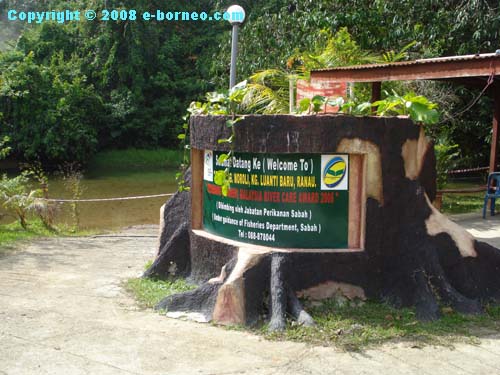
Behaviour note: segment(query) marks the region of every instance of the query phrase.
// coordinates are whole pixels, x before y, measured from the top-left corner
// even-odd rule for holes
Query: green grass
[[[349,305],[339,306],[332,300],[327,300],[317,307],[306,303],[306,308],[311,314],[317,324],[317,327],[307,328],[289,322],[287,331],[270,333],[265,326],[260,329],[259,333],[272,340],[287,340],[305,342],[316,345],[341,347],[346,350],[355,351],[379,345],[388,342],[405,341],[416,347],[420,347],[428,345],[442,345],[449,346],[457,342],[477,342],[482,335],[500,330],[500,306],[487,306],[485,314],[480,316],[467,316],[456,313],[448,308],[443,308],[443,316],[439,321],[424,323],[416,320],[414,309],[395,309],[382,303],[368,302],[357,306]]]
[[[195,286],[188,283],[183,279],[179,278],[166,280],[158,280],[150,279],[137,278],[133,279],[129,279],[126,283],[125,288],[131,292],[139,303],[144,307],[151,308],[153,307],[164,298],[170,295],[185,292],[195,288]]]
[[[475,212],[480,213],[482,209],[484,200],[484,193],[476,193],[472,194],[444,194],[443,199],[442,207],[441,211],[448,214],[455,214]]]
[[[480,213],[482,209],[484,200],[484,192],[480,192],[478,193],[456,194],[444,194],[441,211],[446,214],[455,214],[475,212]],[[475,182],[476,183],[461,182],[457,183],[451,183],[447,184],[446,188],[449,189],[472,188],[478,187],[481,183]]]
[[[31,239],[36,237],[45,236],[50,236],[53,234],[49,231],[39,222],[33,223],[29,226],[28,230],[24,230],[18,222],[15,222],[10,224],[0,225],[0,253],[5,252],[7,246],[12,244],[18,241]]]
[[[67,236],[79,236],[92,234],[95,232],[87,231],[74,231],[67,227],[63,226],[57,226],[54,231],[49,230],[43,226],[40,220],[31,220],[26,230],[22,228],[18,221],[13,223],[0,225],[0,255],[9,252],[16,248],[14,245],[18,242],[32,239],[42,237]]]
[[[146,150],[148,149],[132,149],[103,151],[97,154],[88,165],[87,170],[97,174],[101,171],[107,172],[117,170],[135,171],[154,170],[172,168],[176,168],[180,165],[182,158],[182,153],[180,150],[160,149]]]

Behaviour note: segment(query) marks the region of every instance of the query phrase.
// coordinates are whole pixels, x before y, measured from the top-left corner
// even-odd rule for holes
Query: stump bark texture
[[[283,330],[287,316],[305,325],[314,325],[313,319],[304,310],[297,297],[328,298],[340,292],[348,298],[371,298],[385,301],[397,307],[415,307],[417,316],[421,320],[439,319],[441,305],[446,305],[461,313],[481,314],[483,303],[500,298],[500,250],[476,240],[466,231],[443,215],[432,205],[436,192],[434,147],[425,137],[424,130],[407,119],[339,116],[320,116],[250,116],[236,124],[235,150],[259,153],[355,153],[365,155],[365,187],[362,249],[341,251],[301,251],[297,249],[268,249],[226,240],[191,227],[191,205],[189,192],[177,193],[163,208],[159,252],[155,261],[144,275],[148,277],[166,277],[174,273],[184,275],[200,285],[197,290],[165,298],[157,307],[175,311],[200,312],[208,320],[223,324],[253,324],[262,319],[270,320],[270,329]],[[216,141],[229,136],[224,117],[200,117],[191,118],[191,148],[201,150],[222,150],[227,146]]]

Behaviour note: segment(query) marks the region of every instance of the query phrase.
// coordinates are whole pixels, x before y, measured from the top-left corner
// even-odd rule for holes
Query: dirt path
[[[483,339],[480,346],[458,344],[455,349],[435,348],[414,349],[402,344],[385,346],[380,349],[357,354],[287,342],[269,342],[250,334],[166,318],[150,311],[141,311],[121,287],[121,281],[140,274],[143,265],[153,256],[156,243],[156,227],[142,227],[127,230],[111,237],[51,239],[38,240],[7,256],[0,256],[0,374],[18,375],[25,374],[255,374],[487,374],[500,373],[500,336]]]

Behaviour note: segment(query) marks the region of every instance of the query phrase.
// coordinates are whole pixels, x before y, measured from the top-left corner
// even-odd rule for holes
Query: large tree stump
[[[190,243],[190,217],[191,205],[190,196],[188,191],[177,192],[160,210],[160,225],[158,251],[157,255],[153,263],[144,274],[144,277],[154,277],[161,278],[168,274],[174,275],[187,276],[190,271],[190,255],[189,251]],[[189,168],[184,177],[187,186],[191,185],[191,172]]]
[[[481,314],[483,303],[500,298],[500,250],[475,240],[469,233],[436,210],[431,202],[436,197],[434,148],[425,137],[423,129],[407,119],[338,116],[250,116],[237,124],[234,148],[245,152],[290,153],[315,152],[319,153],[338,152],[364,155],[364,195],[360,195],[364,214],[361,224],[361,248],[339,251],[266,248],[222,238],[206,232],[199,225],[199,218],[191,217],[189,193],[178,193],[165,207],[160,249],[157,259],[145,276],[167,277],[174,269],[200,285],[195,291],[165,298],[157,307],[175,311],[191,311],[203,314],[205,318],[223,324],[253,324],[262,318],[270,320],[270,329],[284,329],[287,315],[306,325],[315,324],[296,297],[326,298],[339,291],[351,298],[371,298],[385,301],[396,307],[415,307],[418,318],[422,320],[439,319],[441,305],[451,306],[456,311],[467,314]],[[229,136],[224,117],[194,117],[191,121],[191,145],[194,150],[224,149],[216,140]],[[193,199],[199,199],[195,177],[196,163],[193,163]]]

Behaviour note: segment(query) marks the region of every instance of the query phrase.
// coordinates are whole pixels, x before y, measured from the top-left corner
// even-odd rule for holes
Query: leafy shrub
[[[101,121],[103,105],[101,100],[85,82],[85,78],[71,62],[66,62],[59,56],[54,58],[50,67],[35,63],[33,53],[26,56],[17,54],[0,55],[0,68],[3,72],[0,84],[0,110],[3,114],[1,131],[11,138],[14,155],[26,160],[39,160],[52,164],[58,164],[65,160],[87,161],[96,150],[97,142],[97,131]]]
[[[437,182],[437,189],[443,189],[448,181],[448,172],[455,166],[457,158],[459,154],[457,144],[450,144],[444,140],[440,140],[435,145],[436,162]]]
[[[0,180],[0,199],[4,208],[11,212],[19,221],[20,225],[26,230],[28,225],[27,220],[29,213],[42,209],[46,202],[40,198],[41,190],[31,190],[28,188],[29,180],[27,173],[23,173],[11,179],[5,173]]]

